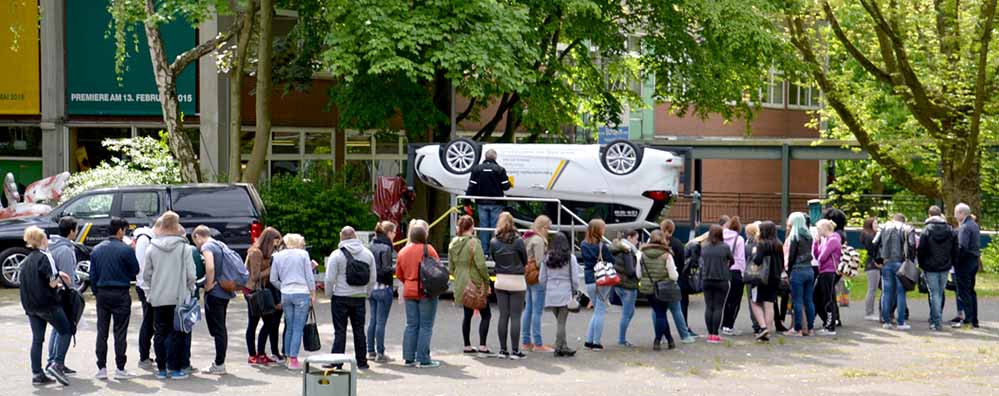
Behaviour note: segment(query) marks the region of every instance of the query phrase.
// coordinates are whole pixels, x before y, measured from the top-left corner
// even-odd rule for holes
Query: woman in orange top
[[[433,326],[436,314],[438,298],[424,296],[419,284],[420,270],[420,264],[423,258],[425,248],[429,256],[440,259],[435,249],[427,243],[428,229],[425,221],[415,220],[410,223],[409,244],[399,252],[397,259],[396,276],[403,284],[403,298],[405,302],[407,324],[405,329],[403,343],[403,357],[406,365],[410,367],[431,368],[439,367],[441,362],[430,359],[430,348]]]

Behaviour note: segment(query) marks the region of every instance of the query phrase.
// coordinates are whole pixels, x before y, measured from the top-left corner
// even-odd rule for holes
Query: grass
[[[999,297],[999,274],[991,273],[984,273],[980,272],[977,276],[975,289],[979,297]],[[851,301],[862,301],[866,298],[867,282],[867,275],[865,271],[861,271],[856,277],[849,279],[850,285],[850,297]],[[907,293],[907,298],[925,298],[925,294],[921,294],[917,290]],[[953,291],[948,291],[948,294],[953,295]]]
[[[878,375],[877,373],[869,370],[851,369],[847,369],[842,371],[842,376],[848,378],[855,378],[874,377]]]

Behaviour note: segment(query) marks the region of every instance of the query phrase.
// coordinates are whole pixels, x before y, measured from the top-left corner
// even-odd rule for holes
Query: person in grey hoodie
[[[78,289],[80,281],[76,273],[77,263],[75,246],[72,241],[77,238],[77,230],[78,222],[73,216],[64,216],[59,219],[58,235],[51,235],[48,242],[49,252],[54,260],[56,268],[58,271],[69,275],[70,283],[64,285],[69,288]],[[50,335],[49,346],[48,365],[52,365],[57,360],[59,340],[60,335],[53,329]],[[75,374],[76,371],[64,366],[63,371],[67,374]]]
[[[331,254],[326,263],[325,288],[326,295],[331,298],[331,309],[334,334],[332,354],[345,353],[348,320],[353,334],[353,345],[358,369],[365,369],[369,367],[366,354],[365,323],[365,303],[376,282],[377,269],[373,255],[356,236],[355,230],[348,225],[341,230],[339,248]],[[355,276],[352,271],[363,271],[359,268],[351,268],[358,261],[368,266],[367,282],[363,284],[349,283],[347,278]]]
[[[903,214],[895,214],[890,222],[884,224],[872,243],[877,247],[875,261],[882,266],[882,320],[884,328],[889,329],[893,327],[891,323],[891,311],[893,307],[898,308],[896,317],[898,330],[908,330],[912,327],[906,323],[906,292],[897,278],[896,274],[904,261],[916,258],[915,231],[905,223],[906,219]]]
[[[143,281],[148,288],[148,302],[152,308],[154,319],[154,349],[156,354],[157,378],[166,379],[168,368],[170,377],[177,379],[185,379],[189,375],[182,370],[182,354],[184,334],[174,328],[174,313],[176,306],[190,299],[195,291],[196,273],[195,265],[183,227],[179,224],[179,215],[169,210],[161,216],[156,234],[162,236],[151,241],[144,260]]]

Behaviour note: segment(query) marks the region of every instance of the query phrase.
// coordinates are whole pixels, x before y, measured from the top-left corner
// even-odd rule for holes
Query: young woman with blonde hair
[[[521,337],[522,349],[537,352],[554,352],[552,348],[543,344],[541,329],[542,312],[545,306],[545,286],[539,282],[534,284],[527,284],[526,305],[521,319],[522,325]],[[548,245],[548,234],[551,227],[551,219],[544,215],[540,215],[534,221],[530,230],[525,233],[524,236],[529,262],[532,258],[540,274],[540,267],[543,263]]]

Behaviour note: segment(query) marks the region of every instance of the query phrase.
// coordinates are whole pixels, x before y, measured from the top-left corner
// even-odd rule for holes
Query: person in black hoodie
[[[495,150],[489,149],[484,154],[485,160],[471,169],[466,195],[473,196],[502,198],[505,191],[509,190],[512,186],[505,169],[497,163],[497,154]],[[479,227],[492,228],[496,226],[500,215],[504,207],[502,200],[498,201],[492,200],[478,200]],[[488,231],[482,231],[479,236],[484,251],[488,252],[489,244],[493,233]]]
[[[527,262],[527,251],[523,240],[519,235],[515,227],[512,215],[508,212],[502,212],[497,222],[496,235],[491,241],[489,250],[495,262],[496,279],[495,284],[497,303],[499,311],[498,332],[500,343],[500,350],[497,357],[516,360],[527,357],[519,348],[521,318],[525,303],[525,297],[527,286],[525,276],[525,266]],[[511,349],[507,348],[508,334]]]
[[[949,271],[957,260],[959,252],[959,245],[956,232],[948,225],[946,219],[942,217],[942,210],[935,205],[929,208],[929,217],[925,222],[926,227],[921,234],[917,248],[917,256],[920,269],[924,271],[924,278],[929,292],[930,310],[930,328],[935,331],[942,331],[942,305]]]
[[[32,336],[30,351],[30,359],[34,385],[44,385],[53,382],[45,373],[49,374],[64,386],[68,386],[69,382],[64,369],[64,359],[71,340],[71,324],[61,304],[57,289],[72,282],[69,275],[56,269],[53,259],[47,250],[48,240],[44,232],[36,226],[31,226],[24,230],[23,239],[31,251],[21,264],[20,273],[20,286],[19,290],[21,304],[29,320]],[[47,325],[51,325],[60,336],[57,340],[55,361],[42,372],[41,355]]]
[[[375,227],[375,237],[370,249],[374,256],[377,270],[376,283],[368,299],[371,312],[371,317],[367,330],[367,351],[369,359],[379,363],[383,363],[388,361],[385,351],[384,343],[385,337],[385,329],[393,301],[393,293],[395,266],[393,242],[396,235],[396,224],[390,221],[381,221]]]
[[[111,237],[96,246],[91,255],[90,276],[97,302],[97,333],[96,354],[98,371],[94,378],[105,381],[108,377],[106,365],[108,349],[107,344],[110,327],[113,321],[113,332],[115,348],[116,380],[129,379],[135,375],[125,370],[126,361],[127,333],[130,318],[132,301],[129,288],[139,271],[138,262],[131,247],[125,244],[122,240],[129,226],[127,221],[119,217],[113,217],[110,221]]]

